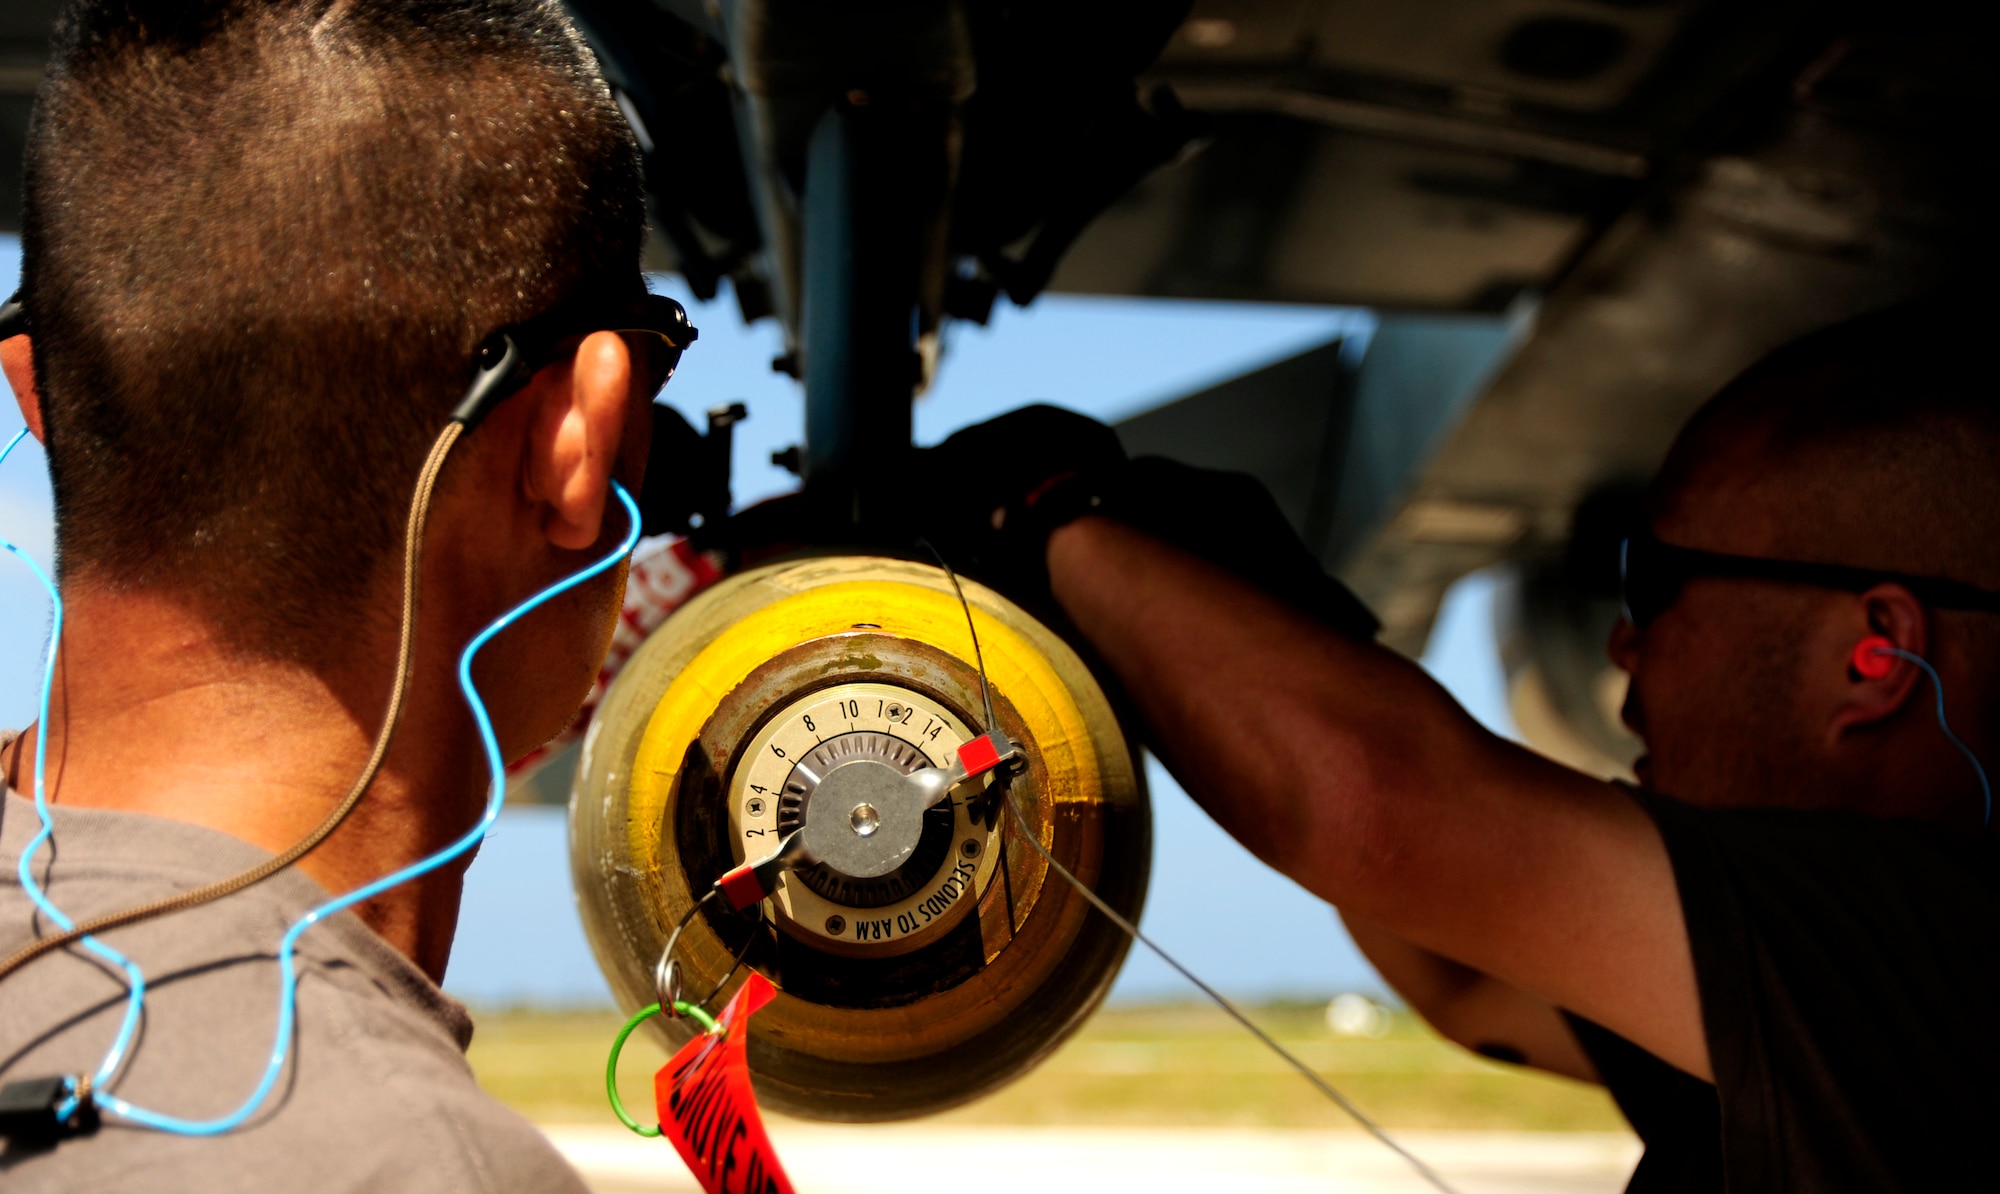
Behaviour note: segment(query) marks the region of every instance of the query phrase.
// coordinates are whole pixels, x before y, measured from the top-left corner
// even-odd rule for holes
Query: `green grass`
[[[939,1123],[1029,1125],[1157,1125],[1347,1128],[1353,1124],[1274,1055],[1213,1007],[1173,1005],[1103,1010],[1048,1062],[999,1093],[935,1117]],[[1564,1131],[1622,1130],[1625,1123],[1601,1088],[1486,1061],[1440,1039],[1413,1017],[1398,1014],[1383,1039],[1338,1038],[1327,1027],[1320,1005],[1279,1005],[1254,1009],[1252,1017],[1386,1126],[1397,1128]],[[505,1012],[481,1013],[470,1060],[483,1087],[538,1122],[614,1122],[603,1095],[603,1060],[622,1019],[612,1012]],[[665,1054],[643,1030],[629,1039],[621,1065],[621,1089],[638,1118],[651,1122],[650,1079]]]

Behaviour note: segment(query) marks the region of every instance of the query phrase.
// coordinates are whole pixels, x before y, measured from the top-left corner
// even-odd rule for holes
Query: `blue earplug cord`
[[[1946,718],[1943,687],[1941,679],[1932,664],[1920,655],[1892,646],[1877,646],[1872,649],[1871,654],[1891,656],[1911,663],[1921,669],[1929,679],[1934,695],[1937,721],[1945,737],[1969,762],[1981,787],[1983,799],[1982,825],[1990,826],[1993,799],[1990,783],[1986,772],[1976,755],[1953,732]]]
[[[38,725],[43,728],[36,735],[32,785],[32,796],[41,827],[20,854],[17,870],[20,882],[34,905],[61,930],[70,930],[74,923],[46,897],[32,875],[31,859],[53,835],[54,826],[47,804],[44,784],[47,732],[53,677],[63,622],[63,605],[58,590],[42,567],[15,543],[0,536],[0,546],[15,555],[29,568],[48,594],[52,610],[50,640],[45,659],[38,708]],[[145,986],[142,970],[117,951],[88,935],[80,940],[86,949],[124,972],[130,994],[127,1008],[112,1046],[92,1078],[93,1087],[110,1081],[130,1044],[140,1018]],[[7,459],[29,431],[24,427],[0,451],[0,465]],[[59,1108],[58,1120],[67,1120],[76,1108],[73,1100]]]
[[[486,705],[472,682],[472,660],[494,637],[548,600],[616,566],[638,543],[641,521],[637,503],[623,486],[614,480],[611,488],[627,515],[628,527],[617,549],[588,566],[544,589],[492,622],[468,643],[459,659],[458,682],[472,712],[492,779],[487,808],[478,823],[457,841],[417,862],[311,909],[288,929],[279,945],[280,991],[277,1029],[269,1059],[258,1085],[236,1111],[212,1120],[188,1120],[137,1106],[103,1089],[115,1076],[128,1051],[142,1011],[145,989],[143,971],[121,953],[87,935],[81,944],[125,973],[128,985],[127,1009],[118,1033],[85,1092],[76,1088],[56,1111],[58,1121],[68,1121],[82,1097],[90,1097],[99,1108],[133,1123],[184,1136],[209,1136],[228,1132],[248,1120],[262,1106],[281,1075],[295,1026],[297,982],[294,955],[300,935],[321,920],[425,874],[465,854],[482,840],[500,813],[506,793],[505,765]],[[13,543],[0,538],[0,544],[27,563],[49,595],[54,613],[39,705],[42,732],[37,733],[32,792],[41,828],[22,853],[18,868],[23,887],[38,910],[65,931],[73,924],[34,882],[29,861],[54,832],[43,785],[49,702],[62,622],[61,595],[42,568]],[[27,433],[24,428],[0,453],[0,464]]]

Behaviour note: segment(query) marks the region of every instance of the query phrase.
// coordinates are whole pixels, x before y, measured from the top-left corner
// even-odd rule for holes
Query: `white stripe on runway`
[[[826,1126],[779,1122],[770,1131],[798,1194],[882,1194],[886,1191],[948,1191],[952,1194],[1073,1194],[1131,1191],[1158,1194],[1418,1194],[1431,1189],[1399,1158],[1362,1133],[1190,1128],[1033,1128],[916,1126]],[[1633,1136],[1614,1133],[1408,1132],[1397,1138],[1465,1194],[1614,1194],[1622,1190],[1641,1150]],[[699,1188],[665,1140],[639,1138],[619,1127],[543,1126],[543,1130],[599,1194],[699,1194]]]

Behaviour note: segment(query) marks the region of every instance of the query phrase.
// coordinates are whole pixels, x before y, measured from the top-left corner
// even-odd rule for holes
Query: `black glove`
[[[1047,493],[1041,502],[1116,519],[1202,559],[1281,600],[1343,635],[1371,640],[1380,629],[1379,619],[1340,581],[1329,575],[1295,532],[1264,484],[1248,474],[1200,468],[1162,457],[1144,457],[1131,461],[1123,470],[1102,480],[1094,493],[1081,499],[1062,492]],[[1063,486],[1081,491],[1086,483],[1081,479]]]
[[[934,498],[926,502],[920,531],[953,568],[992,586],[1047,622],[1054,609],[1049,593],[1045,559],[1047,528],[1035,536],[1021,515],[1040,494],[1075,478],[1111,475],[1124,467],[1127,458],[1115,431],[1097,420],[1053,406],[1034,404],[959,431],[935,447],[919,452],[922,471],[938,483]]]
[[[1046,569],[1046,542],[1055,529],[1087,513],[1111,517],[1223,568],[1347,636],[1372,639],[1380,622],[1341,582],[1329,576],[1293,530],[1264,486],[1250,475],[1204,469],[1157,457],[1127,461],[1113,431],[1099,422],[1051,407],[1031,407],[959,432],[933,450],[933,467],[943,467],[954,490],[929,536],[949,562],[1048,620],[1056,612]]]

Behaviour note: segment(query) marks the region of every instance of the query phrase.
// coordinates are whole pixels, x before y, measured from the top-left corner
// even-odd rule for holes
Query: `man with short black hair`
[[[6,373],[51,463],[65,618],[48,719],[0,748],[0,958],[53,931],[14,877],[21,857],[51,900],[78,921],[238,874],[297,843],[338,808],[370,755],[399,653],[405,527],[421,464],[501,329],[568,312],[508,396],[446,458],[423,539],[413,661],[401,722],[366,798],[294,867],[200,908],[103,932],[148,978],[143,1032],[117,1072],[85,1091],[125,1012],[125,975],[78,950],[33,959],[0,980],[0,1083],[56,1075],[112,1113],[97,1132],[48,1145],[17,1136],[0,1155],[7,1190],[581,1189],[541,1134],[478,1089],[463,1058],[471,1021],[438,987],[449,955],[466,857],[319,923],[299,939],[296,1030],[279,1037],[279,937],[309,909],[429,855],[469,832],[483,814],[491,777],[452,669],[463,645],[504,610],[615,551],[629,525],[610,482],[636,489],[645,464],[647,406],[672,362],[608,311],[640,303],[643,211],[635,144],[587,48],[555,0],[72,0],[61,17],[28,142],[23,277],[29,332],[0,342]],[[505,758],[516,757],[564,727],[591,684],[613,627],[624,571],[613,566],[499,635],[475,669]],[[277,1087],[235,1130],[212,1136],[140,1126],[107,1098],[179,1121],[214,1121],[249,1099],[276,1040],[291,1047]],[[33,851],[38,748],[54,820],[53,846]]]
[[[1119,457],[1097,429],[1031,410],[955,436],[943,451],[983,460],[1031,430],[1033,468],[1004,475],[961,517],[959,550],[980,577],[1026,600],[1050,602],[1131,693],[1152,745],[1196,800],[1255,854],[1335,905],[1384,977],[1446,1036],[1489,1055],[1607,1084],[1649,1147],[1630,1188],[1637,1194],[1689,1191],[1973,1189],[2000,1183],[1987,1141],[2000,1048],[2000,888],[1983,759],[2000,763],[2000,408],[1984,368],[1982,312],[1938,304],[1856,320],[1776,353],[1703,408],[1680,437],[1654,486],[1647,525],[1627,544],[1629,619],[1613,637],[1612,658],[1632,676],[1625,717],[1649,747],[1634,790],[1572,772],[1483,730],[1414,663],[1365,641],[1374,627],[1335,599],[1267,500],[1245,500],[1241,479]]]
[[[592,287],[644,289],[636,267],[643,223],[635,148],[586,47],[557,4],[335,0],[109,0],[68,6],[36,104],[26,157],[23,296],[31,313],[65,570],[73,583],[101,571],[126,586],[164,580],[212,605],[241,645],[314,662],[348,653],[342,638],[323,633],[331,614],[358,614],[395,574],[410,486],[444,415],[463,389],[473,351],[487,335]]]

